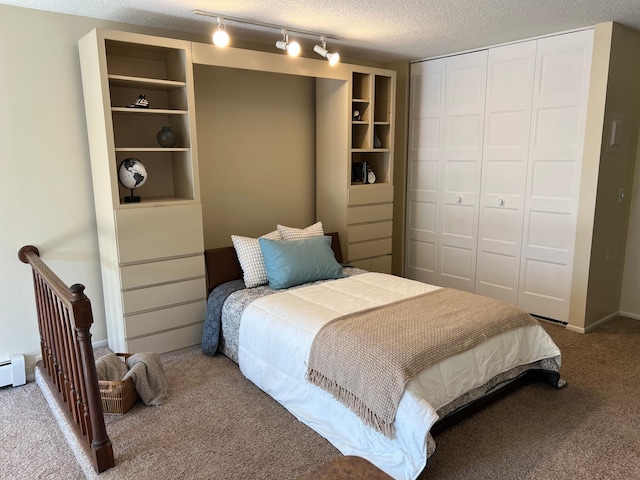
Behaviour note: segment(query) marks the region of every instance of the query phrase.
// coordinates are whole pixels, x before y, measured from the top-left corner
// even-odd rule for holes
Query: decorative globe
[[[121,162],[118,168],[118,174],[119,182],[126,188],[132,190],[141,186],[147,181],[147,171],[141,161],[135,158],[127,158]]]

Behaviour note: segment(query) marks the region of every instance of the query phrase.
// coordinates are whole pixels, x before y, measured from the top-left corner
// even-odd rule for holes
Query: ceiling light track
[[[314,52],[326,59],[333,66],[339,62],[340,58],[339,53],[331,53],[326,50],[326,39],[339,41],[342,38],[313,31],[295,28],[258,21],[219,14],[196,9],[193,13],[197,15],[212,17],[217,19],[217,29],[213,35],[213,41],[216,46],[223,47],[229,45],[229,36],[226,30],[226,23],[228,22],[251,25],[280,31],[283,37],[281,40],[276,41],[276,47],[287,52],[291,56],[296,56],[300,53],[301,48],[298,42],[289,40],[289,33],[294,33],[300,35],[316,37],[320,37],[320,44],[313,47]]]

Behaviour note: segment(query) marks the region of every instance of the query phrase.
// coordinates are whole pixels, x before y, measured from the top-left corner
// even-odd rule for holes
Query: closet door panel
[[[593,30],[579,32],[538,40],[530,145],[530,156],[527,183],[519,300],[519,305],[532,313],[562,321],[568,320],[582,156],[593,39]]]
[[[487,50],[447,58],[446,70],[443,145],[438,216],[438,284],[473,292],[475,288],[478,213],[483,142],[487,63]]]
[[[477,269],[475,283],[476,293],[501,299],[514,304],[518,304],[518,289],[525,192],[531,118],[531,108],[535,67],[536,40],[492,49],[489,51],[487,81],[487,90],[478,237]]]
[[[437,231],[439,167],[442,159],[443,144],[444,106],[446,59],[438,59],[412,65],[411,73],[409,141],[408,166],[407,202],[407,237],[405,273],[407,277],[429,283],[437,283],[436,257],[437,247]]]

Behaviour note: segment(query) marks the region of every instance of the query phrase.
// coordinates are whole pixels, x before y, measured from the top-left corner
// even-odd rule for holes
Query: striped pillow
[[[301,229],[290,227],[285,226],[278,224],[277,229],[281,236],[283,240],[298,240],[307,238],[315,236],[323,236],[324,232],[322,222],[317,222],[307,228]]]

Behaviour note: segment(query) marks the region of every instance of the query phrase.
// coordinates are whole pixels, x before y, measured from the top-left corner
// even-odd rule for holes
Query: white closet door
[[[526,180],[536,51],[536,40],[490,49],[488,63],[486,108],[478,237],[478,245],[475,293],[500,299],[514,304],[518,304],[518,289]]]
[[[520,282],[519,305],[532,313],[562,321],[568,320],[582,156],[593,40],[593,29],[538,40],[527,183]]]
[[[437,283],[437,213],[439,166],[441,162],[443,149],[442,143],[443,133],[446,59],[437,59],[411,65],[408,169],[407,200],[407,237],[405,275],[409,278],[433,284]]]
[[[473,292],[475,288],[475,277],[479,199],[486,86],[487,58],[488,54],[486,50],[447,58],[445,97],[445,108],[443,142],[443,159],[440,178],[441,192],[439,202],[438,227],[439,236],[438,265],[438,284],[459,289]]]

